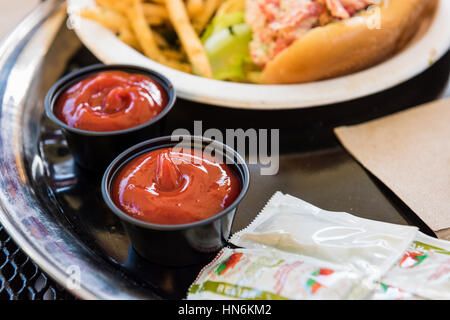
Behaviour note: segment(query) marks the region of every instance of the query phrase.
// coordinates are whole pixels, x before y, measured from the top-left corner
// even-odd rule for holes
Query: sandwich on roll
[[[203,42],[213,70],[214,78],[221,80],[245,81],[272,84],[304,83],[346,75],[372,66],[386,59],[404,47],[420,27],[423,19],[432,12],[437,0],[226,0],[218,10],[202,37]]]

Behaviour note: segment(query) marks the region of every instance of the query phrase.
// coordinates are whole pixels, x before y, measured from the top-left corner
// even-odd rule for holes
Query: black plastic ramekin
[[[154,71],[142,67],[127,65],[108,65],[98,64],[79,69],[65,76],[55,83],[48,92],[45,99],[45,105],[46,115],[56,124],[61,128],[76,162],[80,166],[85,169],[103,172],[106,168],[116,156],[126,149],[140,142],[156,137],[161,136],[163,129],[163,121],[165,117],[174,105],[176,98],[174,87],[168,79],[162,75]],[[154,118],[140,125],[123,130],[103,132],[83,130],[71,127],[56,117],[54,113],[54,108],[61,94],[65,92],[69,87],[82,80],[94,74],[105,71],[110,71],[112,70],[145,75],[158,82],[168,94],[168,102],[165,108]]]
[[[110,165],[104,174],[101,186],[103,198],[109,208],[122,222],[134,248],[139,255],[152,262],[168,266],[186,266],[210,261],[214,256],[225,244],[230,235],[236,209],[248,190],[249,182],[249,171],[245,162],[237,152],[222,143],[201,137],[189,136],[179,136],[173,137],[167,136],[146,141],[128,149],[118,156]],[[175,146],[192,147],[203,151],[207,146],[209,151],[214,148],[216,156],[222,156],[227,165],[235,172],[241,183],[241,192],[235,201],[223,211],[207,219],[192,223],[179,225],[162,225],[145,222],[134,218],[124,212],[115,205],[111,197],[111,186],[118,173],[127,163],[138,156],[153,150]]]

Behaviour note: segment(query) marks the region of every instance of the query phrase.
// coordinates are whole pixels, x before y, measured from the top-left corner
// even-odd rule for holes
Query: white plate
[[[221,106],[252,109],[285,109],[317,106],[346,101],[365,96],[388,89],[417,75],[429,67],[436,61],[445,54],[450,46],[450,0],[440,0],[438,10],[430,25],[423,29],[404,50],[388,60],[372,68],[346,76],[328,80],[304,84],[284,85],[262,85],[235,83],[208,79],[181,72],[167,67],[149,59],[132,48],[120,41],[112,32],[92,21],[81,18],[75,13],[81,8],[95,5],[93,0],[68,0],[68,11],[71,17],[70,23],[83,43],[98,59],[107,64],[120,63],[137,65],[147,67],[163,74],[173,82],[178,96],[189,100]]]

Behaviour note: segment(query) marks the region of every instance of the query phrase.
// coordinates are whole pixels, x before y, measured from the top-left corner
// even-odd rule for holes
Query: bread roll
[[[355,72],[374,65],[389,57],[403,47],[413,36],[420,26],[422,18],[434,8],[438,0],[384,0],[381,4],[369,10],[365,10],[351,18],[312,29],[304,36],[298,39],[290,46],[277,55],[274,59],[266,64],[261,76],[261,82],[267,84],[282,84],[310,82],[344,75]],[[376,28],[376,22],[374,14],[378,15],[381,28]]]

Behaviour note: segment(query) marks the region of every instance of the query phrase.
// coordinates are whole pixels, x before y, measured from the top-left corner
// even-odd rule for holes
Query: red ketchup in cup
[[[83,130],[103,132],[122,130],[138,126],[156,117],[166,106],[168,102],[168,95],[162,86],[157,82],[149,77],[142,74],[133,74],[121,71],[103,71],[88,77],[74,84],[61,94],[56,104],[54,111],[56,117],[71,127]]]
[[[186,224],[206,219],[217,214],[225,209],[234,202],[241,192],[241,183],[231,168],[224,164],[196,149],[180,150],[172,148],[163,148],[147,152],[131,160],[118,172],[111,186],[111,196],[115,205],[125,213],[136,219],[155,224],[168,225]]]

